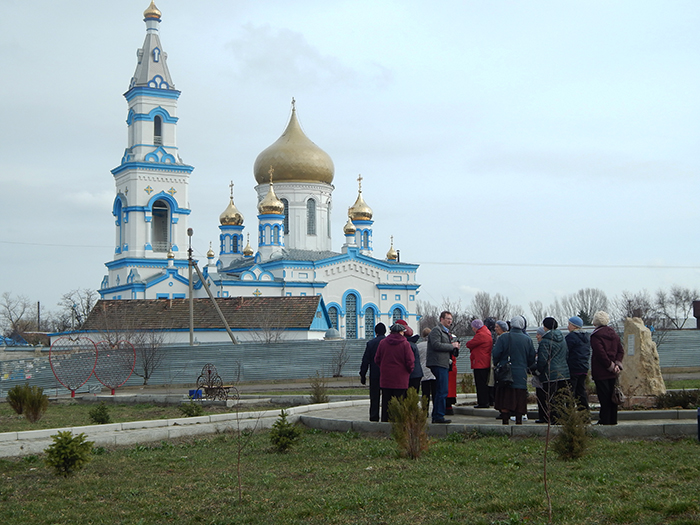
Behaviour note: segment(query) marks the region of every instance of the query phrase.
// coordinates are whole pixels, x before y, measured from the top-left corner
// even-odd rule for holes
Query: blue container
[[[193,390],[195,389],[189,391],[189,398],[194,399],[202,399],[202,390],[200,389]]]

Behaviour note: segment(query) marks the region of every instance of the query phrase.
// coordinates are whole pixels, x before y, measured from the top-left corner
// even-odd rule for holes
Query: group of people
[[[557,414],[554,398],[559,390],[569,386],[580,409],[589,410],[586,380],[590,368],[600,406],[598,425],[617,425],[617,406],[612,400],[616,381],[621,371],[624,352],[619,336],[609,325],[610,317],[606,312],[598,311],[593,318],[594,331],[589,334],[583,330],[583,320],[576,315],[568,319],[568,335],[563,336],[556,319],[547,316],[537,330],[537,349],[526,332],[527,322],[524,316],[517,315],[508,322],[490,318],[473,320],[471,325],[475,335],[465,345],[469,351],[477,397],[476,408],[495,407],[503,424],[507,426],[512,416],[519,425],[527,413],[527,380],[530,373],[538,402],[538,423],[556,422]],[[444,416],[449,413],[449,402],[456,398],[456,363],[461,343],[450,331],[454,316],[448,311],[443,311],[436,326],[416,336],[404,320],[400,320],[390,327],[390,335],[386,336],[386,326],[380,322],[375,328],[376,337],[367,343],[360,370],[361,382],[365,384],[368,371],[370,382],[370,421],[389,421],[388,406],[392,398],[405,396],[408,389],[413,387],[432,403],[431,421],[436,424],[452,423]],[[510,370],[505,378],[495,378],[494,368]],[[451,375],[454,391],[450,393]]]

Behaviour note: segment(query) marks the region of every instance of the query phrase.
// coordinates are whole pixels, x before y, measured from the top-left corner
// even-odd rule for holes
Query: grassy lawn
[[[700,379],[682,379],[680,380],[673,380],[665,381],[666,389],[700,389]]]
[[[15,524],[295,524],[547,524],[547,504],[542,484],[543,439],[515,439],[456,435],[433,443],[429,451],[418,460],[399,459],[392,439],[349,433],[329,433],[307,430],[296,447],[286,454],[271,452],[268,431],[241,438],[230,432],[198,439],[113,449],[100,449],[84,470],[66,479],[55,477],[37,456],[0,461],[0,523]],[[553,524],[696,524],[700,519],[700,446],[695,440],[661,441],[611,441],[595,437],[587,456],[575,462],[563,462],[550,455],[548,477],[553,509]],[[242,499],[237,479],[238,453],[241,444]]]

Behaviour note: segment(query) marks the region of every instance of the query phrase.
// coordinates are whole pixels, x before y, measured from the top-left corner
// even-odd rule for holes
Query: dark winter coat
[[[588,373],[591,356],[591,351],[590,338],[589,334],[580,330],[575,330],[568,333],[565,338],[568,349],[568,358],[567,362],[569,367],[569,371],[572,376],[577,375],[584,375]]]
[[[521,330],[517,328],[514,328],[498,337],[497,341],[492,353],[494,366],[496,366],[510,354],[513,381],[512,388],[521,389],[527,389],[527,370],[535,367],[535,351],[532,339]]]
[[[451,343],[452,339],[450,334],[447,332],[442,324],[439,324],[434,327],[428,337],[428,343],[426,364],[429,368],[434,366],[449,369],[450,363],[450,356],[454,348]]]
[[[415,360],[413,351],[407,339],[400,333],[392,333],[381,341],[378,347],[375,357],[375,363],[380,367],[380,387],[390,389],[407,389],[408,387],[410,373],[413,371]]]
[[[419,350],[416,342],[420,339],[420,335],[416,334],[406,339],[410,342],[410,344],[414,354],[414,368],[410,375],[410,378],[423,378],[423,371],[420,359],[420,355]]]
[[[470,353],[471,369],[486,369],[491,367],[491,354],[493,343],[492,334],[486,326],[483,326],[477,330],[474,337],[466,343],[466,347],[470,349]]]
[[[537,369],[540,381],[545,382],[553,382],[570,379],[568,364],[567,365],[568,352],[567,345],[560,330],[554,329],[546,332],[543,336],[539,344],[537,354]]]
[[[365,351],[362,359],[360,371],[360,376],[365,378],[369,368],[369,375],[370,379],[379,379],[380,375],[380,371],[379,367],[375,362],[375,355],[380,342],[385,338],[384,333],[367,342]]]
[[[614,379],[618,376],[609,370],[612,363],[617,362],[622,362],[624,355],[624,350],[620,339],[615,330],[608,326],[602,326],[595,329],[590,338],[592,352],[591,359],[591,373],[594,381],[600,381],[610,379]]]

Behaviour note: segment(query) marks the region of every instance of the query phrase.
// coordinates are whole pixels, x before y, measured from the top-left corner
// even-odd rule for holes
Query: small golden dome
[[[249,233],[247,236],[247,243],[243,250],[243,255],[246,257],[250,257],[254,254],[253,250],[250,245],[249,240]]]
[[[254,175],[259,185],[268,182],[267,170],[270,165],[275,166],[275,182],[317,182],[331,184],[334,176],[334,165],[330,156],[307,137],[302,130],[297,118],[294,99],[292,99],[292,114],[286,129],[278,140],[259,154],[254,165]]]
[[[167,258],[170,259],[174,259],[174,254],[172,250],[172,247],[170,247],[167,253]]]
[[[278,199],[274,191],[272,179],[274,169],[270,166],[269,173],[269,187],[268,192],[266,195],[258,205],[259,214],[267,214],[284,215],[284,205],[281,200]]]
[[[343,232],[347,235],[352,235],[356,233],[356,228],[352,222],[350,218],[348,218],[348,220],[346,224],[343,229]]]
[[[244,218],[240,212],[235,206],[233,201],[233,197],[230,197],[230,202],[226,209],[222,213],[219,218],[220,224],[228,226],[229,225],[234,225],[238,226],[243,224]]]
[[[348,213],[351,220],[371,220],[373,215],[373,211],[365,202],[362,196],[362,192],[361,185],[362,177],[361,174],[358,178],[359,189],[358,190],[358,196],[354,204],[349,209]]]
[[[208,251],[207,252],[207,258],[211,259],[215,257],[215,253],[213,250],[210,241],[210,246]]]
[[[144,19],[153,19],[160,20],[162,14],[160,10],[156,7],[154,1],[152,0],[149,7],[144,11]]]
[[[391,246],[389,250],[386,255],[387,260],[392,261],[396,261],[398,258],[398,252],[394,249],[393,244],[393,235],[391,238]]]

